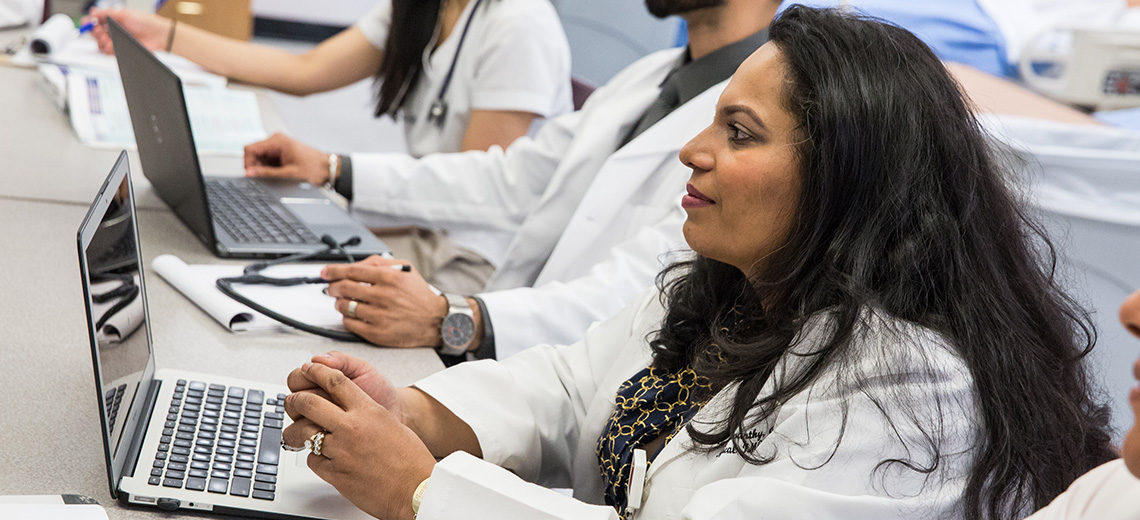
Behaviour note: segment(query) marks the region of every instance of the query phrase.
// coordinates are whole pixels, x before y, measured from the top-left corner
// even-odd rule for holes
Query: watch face
[[[456,313],[445,316],[441,330],[442,340],[445,345],[456,347],[462,346],[468,344],[474,336],[474,320],[470,315]]]

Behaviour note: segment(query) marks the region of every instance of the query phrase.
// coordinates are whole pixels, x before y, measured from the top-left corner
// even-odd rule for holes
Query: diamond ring
[[[322,448],[323,442],[326,432],[324,431],[318,431],[306,442],[307,446],[311,441],[311,449],[313,454],[318,456],[322,455]]]

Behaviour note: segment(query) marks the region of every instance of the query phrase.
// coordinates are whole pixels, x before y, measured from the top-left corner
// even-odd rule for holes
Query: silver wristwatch
[[[475,337],[475,324],[473,312],[465,297],[459,295],[445,294],[449,306],[448,313],[443,319],[441,326],[441,346],[437,349],[440,354],[451,355],[461,355],[467,352]]]

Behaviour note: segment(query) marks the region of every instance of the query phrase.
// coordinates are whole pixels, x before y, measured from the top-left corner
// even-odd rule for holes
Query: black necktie
[[[621,144],[623,147],[647,129],[661,120],[679,106],[679,90],[675,76],[671,73],[662,84],[661,91],[657,99],[649,105],[633,129],[626,137]]]

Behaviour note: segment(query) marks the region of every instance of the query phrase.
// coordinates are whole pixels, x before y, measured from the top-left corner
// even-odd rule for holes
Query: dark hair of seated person
[[[871,307],[893,318],[925,327],[942,335],[967,366],[974,383],[979,424],[963,504],[966,519],[1007,519],[1045,505],[1083,472],[1115,457],[1108,431],[1109,409],[1094,396],[1083,359],[1095,342],[1096,332],[1087,312],[1062,290],[1054,274],[1056,255],[1050,240],[1007,186],[1003,164],[987,140],[962,92],[930,49],[911,33],[883,22],[836,11],[795,7],[787,9],[770,27],[770,36],[787,66],[786,107],[797,118],[797,153],[803,169],[802,190],[787,242],[748,277],[733,266],[704,257],[672,265],[659,279],[667,312],[661,329],[650,337],[656,366],[674,371],[688,365],[712,381],[714,390],[738,383],[730,414],[720,423],[687,425],[697,450],[716,451],[730,444],[752,464],[766,464],[772,457],[751,451],[743,433],[776,413],[782,403],[803,390],[850,345],[859,328],[861,311]],[[809,316],[827,311],[834,317],[834,328],[803,373],[782,382],[771,396],[757,396]],[[909,460],[883,460],[878,470],[900,465],[929,474],[939,469],[941,427],[902,413],[926,434],[927,446]],[[907,394],[875,405],[906,410]],[[731,332],[720,331],[735,306],[738,317]],[[864,381],[857,372],[844,375],[856,385]],[[887,374],[910,368],[882,367]]]
[[[374,85],[376,105],[374,115],[378,117],[385,115],[395,115],[408,99],[422,77],[423,57],[425,50],[435,37],[445,0],[392,0],[392,12],[390,28],[384,47],[384,58],[374,78]],[[456,27],[460,32],[463,27]]]

